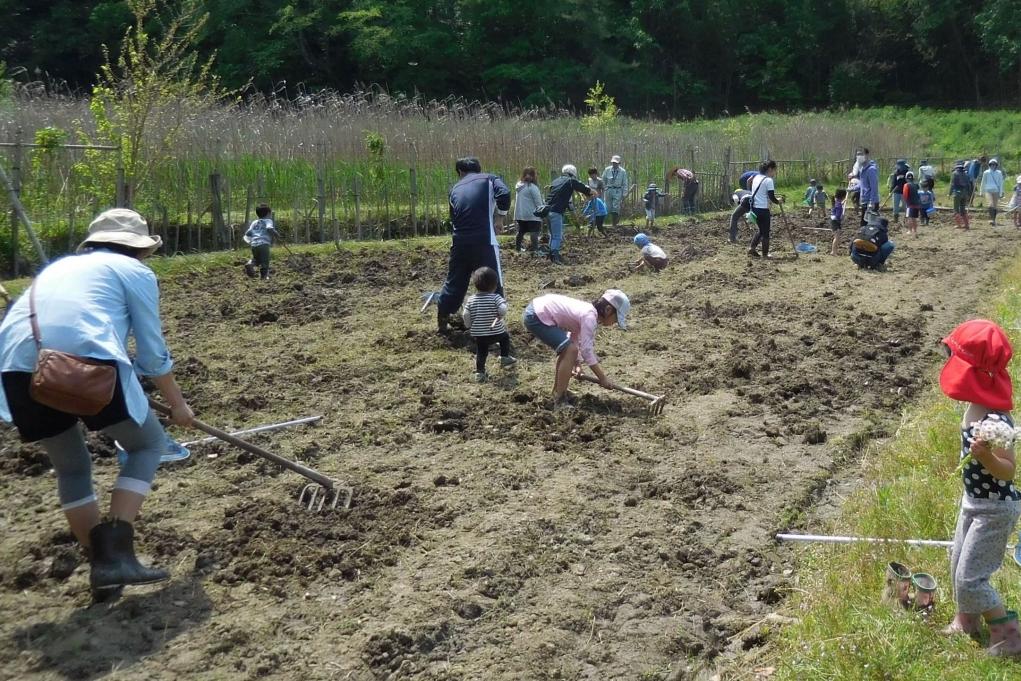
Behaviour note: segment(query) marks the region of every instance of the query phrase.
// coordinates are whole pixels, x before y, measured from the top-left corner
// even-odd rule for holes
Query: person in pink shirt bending
[[[619,290],[609,289],[598,299],[592,303],[557,294],[548,294],[533,299],[526,308],[523,317],[524,325],[531,334],[556,351],[554,394],[554,411],[572,407],[567,398],[567,390],[574,371],[581,371],[582,363],[587,364],[604,387],[609,387],[610,383],[600,366],[594,350],[594,342],[597,325],[608,326],[617,325],[626,331],[630,303],[626,294]]]

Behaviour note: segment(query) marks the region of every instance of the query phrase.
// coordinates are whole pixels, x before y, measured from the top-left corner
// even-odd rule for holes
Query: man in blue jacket
[[[858,153],[861,168],[860,172],[861,204],[861,225],[864,226],[867,222],[866,218],[869,210],[879,214],[880,192],[878,180],[878,164],[869,158],[869,151],[866,147]]]
[[[453,230],[453,241],[449,257],[447,277],[438,300],[438,332],[447,333],[449,317],[460,308],[467,292],[472,272],[482,266],[490,267],[497,272],[499,279],[497,293],[503,295],[502,276],[496,231],[510,207],[510,191],[500,177],[482,172],[480,161],[472,156],[458,159],[454,167],[460,179],[452,188],[449,196],[450,214]]]

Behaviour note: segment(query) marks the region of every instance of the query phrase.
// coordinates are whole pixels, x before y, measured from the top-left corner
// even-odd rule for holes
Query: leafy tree
[[[135,23],[125,34],[117,61],[111,60],[108,51],[92,93],[90,107],[100,136],[105,142],[120,146],[127,190],[126,202],[130,205],[133,192],[145,184],[155,167],[171,157],[183,123],[200,110],[225,96],[212,69],[212,56],[202,61],[193,49],[208,16],[199,12],[197,1],[187,0],[178,13],[164,23],[161,36],[153,38],[146,25],[149,20],[158,21],[156,0],[129,0]]]

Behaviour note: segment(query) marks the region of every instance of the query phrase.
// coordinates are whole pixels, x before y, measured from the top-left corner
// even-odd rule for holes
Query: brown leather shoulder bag
[[[42,347],[42,339],[36,315],[34,285],[29,290],[30,322],[38,354],[29,389],[30,395],[34,401],[59,411],[78,416],[95,416],[113,400],[117,378],[117,367],[96,360]]]

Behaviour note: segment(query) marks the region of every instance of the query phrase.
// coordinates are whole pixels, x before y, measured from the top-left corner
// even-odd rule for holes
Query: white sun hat
[[[600,298],[609,302],[615,309],[617,313],[617,322],[619,327],[624,330],[627,330],[627,318],[630,308],[630,302],[628,297],[623,291],[616,289],[607,289]]]
[[[160,236],[151,236],[146,221],[140,214],[133,210],[124,208],[116,208],[105,211],[95,218],[89,226],[86,238],[79,247],[79,251],[88,245],[95,244],[111,243],[145,251],[145,255],[150,255],[162,245],[162,240]]]

